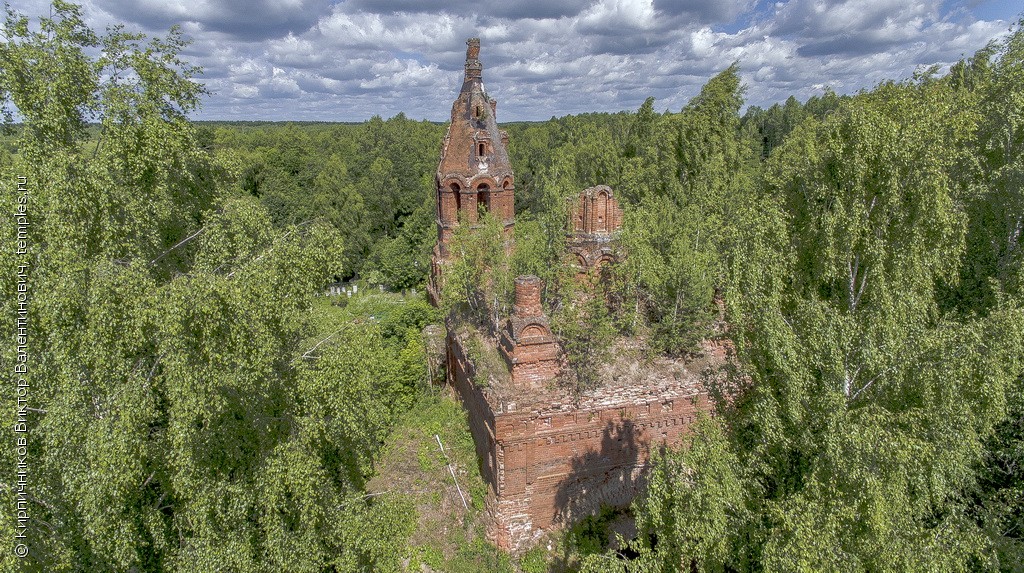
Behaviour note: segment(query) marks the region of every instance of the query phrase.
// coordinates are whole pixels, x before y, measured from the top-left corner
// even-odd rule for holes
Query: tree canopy
[[[0,326],[5,341],[28,340],[27,407],[8,391],[0,418],[7,429],[25,421],[31,553],[22,560],[6,549],[0,558],[5,571],[396,571],[424,562],[473,571],[513,568],[507,556],[490,554],[478,537],[455,557],[413,544],[414,496],[368,489],[396,424],[428,418],[433,429],[464,425],[430,393],[439,360],[430,342],[443,312],[464,311],[482,325],[496,325],[511,310],[514,276],[533,273],[545,280],[544,305],[565,352],[574,391],[600,384],[598,368],[620,336],[643,342],[645,355],[696,356],[707,338],[729,338],[736,353],[711,388],[717,409],[696,423],[683,445],[653,458],[646,492],[632,505],[639,535],[615,552],[594,546],[559,566],[589,571],[1015,571],[1024,560],[1024,194],[1024,32],[1019,28],[942,74],[933,69],[847,97],[832,93],[743,111],[743,88],[737,64],[717,73],[682,110],[659,113],[650,97],[634,112],[586,114],[507,126],[517,187],[514,237],[489,214],[455,231],[440,311],[418,296],[380,293],[422,287],[434,241],[434,172],[444,126],[398,116],[349,125],[192,123],[205,93],[179,28],[153,39],[116,26],[101,34],[89,29],[78,6],[57,0],[50,15],[33,20],[6,8],[0,43],[0,200],[9,213],[24,205],[30,225],[0,227],[1,250],[0,313],[13,318],[27,299],[27,336],[9,319]],[[600,279],[579,281],[565,257],[570,199],[598,183],[612,185],[627,214],[613,245],[622,256]],[[18,448],[0,451],[0,498],[17,508]],[[324,286],[352,279],[364,295],[326,298]],[[0,366],[16,373],[17,345],[6,344]],[[0,525],[6,539],[15,539],[17,523],[10,514]],[[541,570],[535,554],[516,560],[521,570]]]

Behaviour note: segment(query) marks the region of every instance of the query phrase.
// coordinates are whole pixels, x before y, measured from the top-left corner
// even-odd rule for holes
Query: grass
[[[498,573],[512,570],[509,557],[485,541],[484,503],[487,487],[480,475],[473,441],[465,413],[460,404],[447,395],[424,390],[415,406],[399,420],[387,441],[376,466],[376,474],[366,486],[369,493],[393,492],[402,494],[412,500],[416,510],[416,526],[405,549],[409,562],[408,571],[418,571],[423,564],[435,571]],[[459,487],[457,489],[447,465],[450,459]],[[435,435],[439,437],[444,446],[447,459],[440,449]],[[468,509],[463,504],[458,490],[467,498]]]
[[[506,384],[511,380],[508,369],[499,351],[492,343],[485,339],[484,335],[476,328],[469,326],[462,326],[459,331],[467,356],[473,364],[476,370],[476,375],[474,381],[476,385],[483,387]]]
[[[383,446],[375,464],[375,474],[366,485],[367,493],[376,496],[398,496],[412,503],[414,529],[404,546],[395,548],[402,556],[406,572],[439,571],[455,573],[536,573],[553,570],[555,554],[539,546],[516,559],[486,541],[485,497],[489,489],[480,474],[477,456],[466,413],[458,401],[436,385],[417,390],[415,404],[398,419]],[[327,298],[317,300],[314,310],[324,331],[329,333],[335,326],[357,318],[385,322],[407,304],[399,294],[369,292],[347,300],[344,307],[335,305]],[[492,367],[507,375],[507,371],[496,350],[487,346],[485,355],[469,350],[478,369]],[[471,330],[466,338],[475,342],[476,350],[483,346],[478,332]],[[445,454],[438,446],[438,436],[444,446]],[[468,503],[463,505],[459,489]],[[449,460],[456,480],[448,467]]]

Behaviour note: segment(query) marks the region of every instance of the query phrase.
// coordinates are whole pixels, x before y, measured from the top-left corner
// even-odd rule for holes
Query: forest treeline
[[[641,533],[626,553],[591,548],[574,559],[586,571],[1015,571],[1024,563],[1024,193],[1024,35],[1019,29],[943,72],[931,70],[848,97],[831,94],[745,111],[737,66],[717,74],[683,110],[659,112],[650,98],[636,112],[597,113],[506,125],[516,180],[516,251],[507,253],[494,220],[458,233],[452,245],[462,255],[445,286],[446,305],[469,304],[485,322],[508,310],[513,276],[529,272],[545,278],[547,311],[564,342],[577,388],[598,383],[593,358],[623,334],[645,341],[648,353],[693,354],[704,338],[729,336],[737,361],[713,391],[724,398],[681,449],[655,457],[649,489],[632,507]],[[366,495],[377,454],[398,417],[414,407],[433,380],[423,328],[441,315],[421,299],[340,308],[324,303],[324,285],[349,278],[395,291],[423,285],[436,236],[434,174],[445,126],[398,116],[355,124],[197,124],[188,120],[204,96],[199,70],[183,60],[180,30],[152,40],[116,27],[100,35],[84,25],[79,7],[55,1],[52,14],[34,21],[8,10],[0,46],[0,99],[8,128],[0,152],[0,193],[7,213],[19,202],[18,176],[28,181],[28,255],[3,248],[2,316],[17,316],[18,264],[29,261],[28,368],[29,558],[0,552],[5,571],[400,571],[414,519],[407,499]],[[601,281],[578,283],[563,258],[569,199],[597,183],[612,186],[626,213],[617,246],[625,256]],[[0,453],[4,540],[16,538],[17,454],[11,432]],[[2,321],[4,370],[14,372],[18,332],[11,319]],[[1,423],[12,429],[19,415],[15,394],[7,391]],[[3,245],[15,245],[17,227],[0,229]]]

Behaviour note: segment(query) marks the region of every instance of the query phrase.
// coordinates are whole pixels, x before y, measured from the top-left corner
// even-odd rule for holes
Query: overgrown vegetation
[[[1024,560],[1022,421],[1024,409],[1024,125],[1024,35],[1020,29],[941,74],[934,70],[854,96],[830,95],[741,113],[742,89],[735,66],[715,76],[681,112],[658,114],[652,98],[635,113],[591,114],[508,126],[517,180],[515,250],[491,216],[456,232],[444,303],[486,328],[496,326],[511,308],[514,276],[531,273],[544,279],[547,313],[564,341],[577,390],[598,384],[600,360],[620,335],[642,340],[649,354],[688,355],[717,330],[720,300],[737,353],[737,372],[714,391],[731,396],[680,448],[655,459],[647,493],[632,507],[640,534],[624,551],[605,547],[602,516],[586,523],[560,565],[590,571],[910,571],[1014,571]],[[444,126],[398,117],[348,125],[192,124],[188,119],[203,95],[178,30],[152,41],[117,27],[100,36],[86,27],[76,6],[56,1],[52,15],[34,22],[8,11],[0,45],[0,105],[8,114],[0,157],[0,202],[12,213],[19,203],[17,176],[26,177],[30,218],[25,255],[3,248],[0,313],[18,316],[19,264],[29,261],[27,453],[32,462],[28,559],[0,556],[5,571],[396,571],[422,564],[444,571],[545,570],[544,550],[514,560],[483,542],[479,521],[483,488],[463,413],[429,388],[439,374],[423,329],[441,317],[419,297],[377,292],[422,287],[434,238],[434,171]],[[627,214],[616,245],[624,257],[605,280],[578,281],[563,258],[568,198],[597,183],[612,185]],[[470,496],[470,510],[427,515],[452,499],[431,435],[441,435]],[[16,508],[16,449],[0,452],[2,497]],[[320,295],[324,284],[357,278],[364,292],[336,306]],[[412,481],[405,493],[383,493],[402,467],[407,460]],[[1,421],[10,429],[17,420],[16,396],[9,392]],[[13,373],[18,356],[7,344],[0,365]],[[13,319],[0,325],[5,341],[18,340]],[[16,245],[16,225],[4,225],[0,241]],[[9,512],[0,529],[11,540],[16,526]]]

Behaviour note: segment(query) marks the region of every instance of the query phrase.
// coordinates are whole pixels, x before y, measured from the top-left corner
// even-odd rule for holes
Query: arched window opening
[[[482,214],[490,209],[490,187],[486,184],[481,184],[477,189],[477,202],[478,212]]]
[[[481,142],[478,147],[478,155],[480,156],[484,156],[485,154],[485,143]]]
[[[542,326],[538,325],[529,325],[521,331],[519,336],[521,339],[525,339],[545,336],[547,334],[545,330]]]

